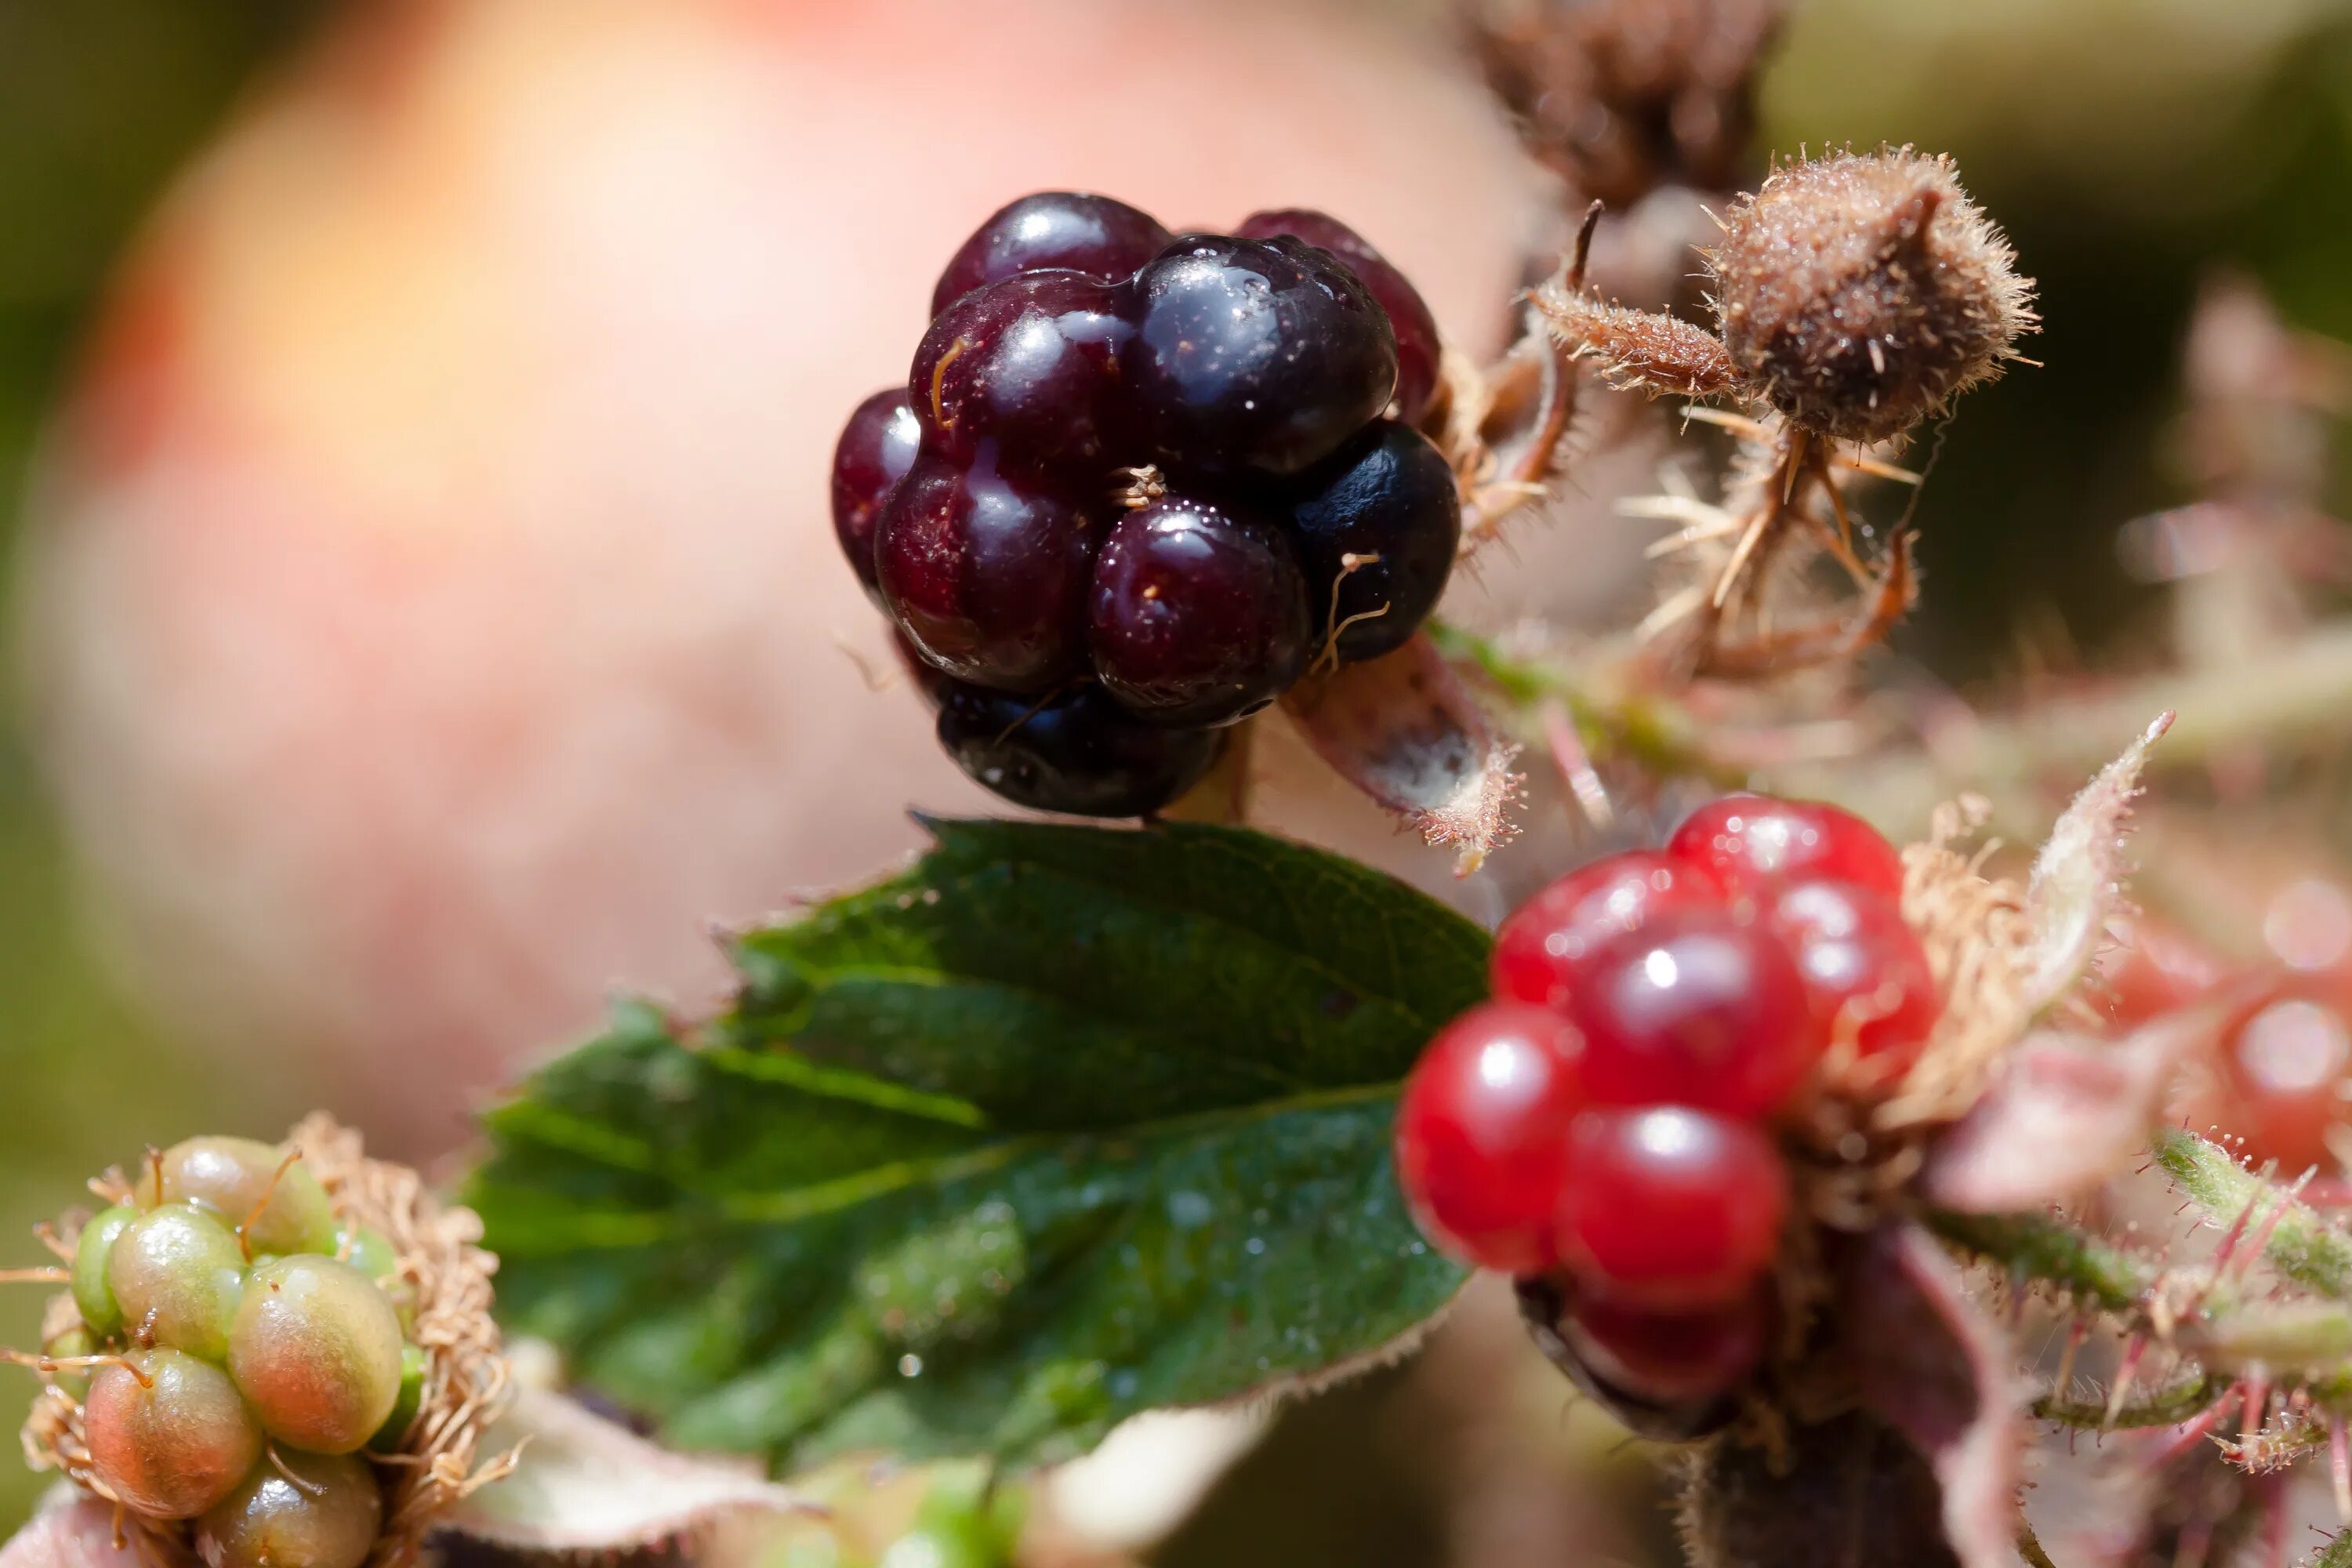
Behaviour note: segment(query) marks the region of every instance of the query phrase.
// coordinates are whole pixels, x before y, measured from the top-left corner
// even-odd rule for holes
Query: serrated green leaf
[[[1401,883],[1332,856],[1243,830],[1173,824],[1136,832],[992,822],[933,823],[935,848],[902,875],[737,943],[743,989],[733,1010],[689,1031],[633,1005],[604,1037],[555,1062],[487,1121],[493,1149],[468,1197],[487,1221],[509,1320],[566,1347],[584,1382],[660,1417],[679,1444],[768,1450],[794,1464],[851,1448],[1053,1459],[1082,1450],[1121,1417],[1146,1407],[1229,1399],[1380,1351],[1444,1306],[1463,1273],[1421,1242],[1396,1191],[1388,1154],[1396,1085],[1435,1028],[1484,994],[1486,933]]]

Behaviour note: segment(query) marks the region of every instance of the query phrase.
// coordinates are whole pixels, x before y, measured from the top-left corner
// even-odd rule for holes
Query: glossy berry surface
[[[877,558],[880,588],[895,620],[929,663],[947,675],[984,687],[1034,695],[1046,691],[1082,668],[1085,604],[1093,572],[1090,523],[1068,500],[1033,482],[1000,474],[986,451],[969,468],[922,456],[893,492],[877,524]]]
[[[1577,1117],[1569,1135],[1570,1177],[1557,1210],[1556,1248],[1580,1283],[1602,1299],[1639,1307],[1682,1310],[1725,1306],[1743,1299],[1773,1260],[1788,1210],[1787,1170],[1769,1139],[1752,1123],[1678,1105],[1590,1110]]]
[[[960,298],[923,335],[914,358],[908,388],[928,452],[969,461],[983,442],[994,440],[1007,467],[1101,471],[1116,462],[1124,401],[1118,357],[1135,330],[1126,318],[1128,290],[1071,271],[1029,273],[993,283]]]
[[[1676,1311],[1645,1309],[1602,1298],[1578,1302],[1563,1324],[1566,1342],[1603,1383],[1651,1402],[1676,1402],[1706,1399],[1730,1392],[1754,1372],[1768,1349],[1777,1316],[1769,1289],[1754,1289],[1722,1308]]]
[[[1400,1182],[1423,1233],[1444,1250],[1465,1263],[1514,1273],[1536,1271],[1550,1263],[1554,1212],[1568,1175],[1569,1127],[1585,1103],[1579,1075],[1580,1043],[1572,1027],[1547,1010],[1508,1002],[1474,1007],[1434,1037],[1407,1080],[1396,1119],[1395,1156]]]
[[[1345,663],[1370,659],[1403,645],[1434,608],[1450,577],[1459,544],[1461,503],[1451,466],[1430,440],[1402,423],[1383,419],[1348,441],[1339,451],[1300,478],[1290,510],[1290,525],[1307,572],[1319,638],[1336,627],[1339,658]]]
[[[277,1145],[242,1138],[201,1135],[173,1145],[143,1168],[136,1194],[141,1205],[185,1204],[212,1214],[241,1238],[247,1253],[317,1250],[332,1247],[335,1223],[325,1190],[305,1164]]]
[[[1817,802],[1790,801],[1744,794],[1726,796],[1697,808],[1676,830],[1666,846],[1669,853],[1712,870],[1730,895],[1763,899],[1778,887],[1800,879],[1839,879],[1899,900],[1904,875],[1899,852],[1866,823],[1838,807]]]
[[[844,554],[869,595],[878,595],[874,543],[875,529],[885,500],[915,459],[920,429],[905,387],[888,387],[870,395],[852,413],[836,445],[832,467],[831,506],[836,538]]]
[[[1124,279],[1141,268],[1170,243],[1171,236],[1150,216],[1112,198],[1084,193],[1051,191],[1024,196],[994,213],[962,244],[943,270],[931,299],[930,314],[936,319],[969,290],[1041,268],[1071,269],[1107,282]]]
[[[124,1503],[152,1518],[184,1519],[199,1515],[230,1493],[262,1457],[263,1434],[226,1374],[216,1365],[177,1351],[158,1349],[130,1351],[121,1363],[100,1366],[93,1375],[85,1403],[84,1428],[95,1473]]]
[[[967,775],[1008,801],[1029,809],[1093,817],[1149,816],[1171,803],[1206,774],[1221,750],[1224,738],[1215,731],[1171,729],[1137,719],[1090,681],[1043,701],[964,686],[944,688],[935,731],[942,747]]]
[[[1823,1044],[1795,962],[1784,945],[1761,926],[1717,908],[1657,915],[1639,930],[1599,942],[1571,985],[1566,1013],[1585,1035],[1585,1082],[1596,1103],[1623,1106],[1681,1103],[1738,1117],[1762,1117],[1776,1111],[1818,1061]]]
[[[1396,352],[1387,317],[1353,273],[1327,254],[1286,238],[1261,241],[1194,234],[1180,238],[1136,276],[1136,333],[1123,364],[1132,401],[1157,460],[1181,470],[1295,474],[1325,458],[1386,408],[1396,383]]]
[[[297,1255],[255,1268],[229,1334],[227,1365],[236,1384],[270,1436],[310,1452],[346,1454],[367,1443],[392,1413],[400,1393],[403,1342],[400,1324],[389,1301],[371,1280],[348,1265],[321,1256]]]
[[[1860,1056],[1872,1061],[1878,1074],[1896,1074],[1916,1059],[1942,1008],[1925,950],[1892,899],[1847,883],[1816,880],[1789,884],[1773,895],[1767,922],[1792,952],[1823,1039],[1840,1040],[1848,1031]]]
[[[1295,681],[1306,665],[1309,644],[1307,590],[1295,551],[1278,528],[1246,510],[1171,496],[1119,516],[1110,526],[1097,557],[1089,602],[1088,637],[1096,675],[1113,697],[1140,716],[1169,725],[1211,726],[1228,722],[1267,706]]]
[[[195,1536],[198,1554],[208,1568],[360,1568],[378,1537],[383,1510],[381,1489],[365,1461],[354,1458],[280,1450],[277,1463],[257,1466],[234,1491],[202,1515]]]
[[[1384,310],[1397,349],[1398,374],[1394,396],[1397,416],[1408,424],[1418,425],[1434,395],[1439,378],[1440,340],[1435,319],[1419,292],[1399,269],[1353,229],[1328,215],[1313,209],[1293,208],[1257,212],[1244,219],[1234,231],[1239,237],[1262,239],[1286,236],[1328,251],[1349,267]]]
[[[185,1205],[166,1205],[145,1213],[125,1226],[109,1254],[108,1279],[128,1332],[136,1342],[182,1351],[214,1362],[226,1354],[229,1327],[245,1287],[245,1256],[236,1240],[215,1215]]]
[[[1491,984],[1496,996],[1562,1009],[1585,961],[1601,942],[1639,929],[1663,913],[1718,909],[1724,898],[1710,872],[1655,850],[1633,850],[1607,856],[1555,880],[1525,902],[1499,927],[1490,962]]]
[[[114,1243],[138,1215],[138,1209],[118,1205],[100,1212],[84,1226],[78,1237],[71,1269],[71,1292],[83,1324],[93,1333],[111,1335],[122,1327],[122,1314],[110,1280],[109,1265]]]

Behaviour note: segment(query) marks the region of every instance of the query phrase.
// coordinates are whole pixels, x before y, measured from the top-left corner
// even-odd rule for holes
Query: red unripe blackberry
[[[1557,1255],[1593,1296],[1640,1307],[1677,1310],[1723,1308],[1747,1296],[1776,1255],[1789,1204],[1789,1177],[1780,1153],[1764,1133],[1751,1123],[1685,1106],[1590,1110],[1577,1117],[1569,1136],[1569,1175],[1556,1215]]]
[[[1866,823],[1843,809],[1821,802],[1784,800],[1753,794],[1735,794],[1697,807],[1675,830],[1666,847],[1669,854],[1710,870],[1729,894],[1761,900],[1777,888],[1800,879],[1845,881],[1899,901],[1904,885],[1900,852]]]
[[[1724,215],[1722,240],[1708,255],[1722,342],[1742,386],[1805,430],[1841,440],[1874,441],[1895,437],[1944,410],[1955,395],[1999,374],[2021,335],[2034,326],[2031,283],[2016,275],[2011,247],[1959,186],[1949,162],[1906,149],[1860,155],[1845,153],[1780,165],[1758,191],[1735,202]]]
[[[1433,314],[1410,279],[1359,234],[1329,215],[1310,209],[1294,208],[1257,212],[1244,219],[1234,231],[1239,237],[1263,239],[1285,235],[1333,254],[1353,272],[1386,312],[1396,342],[1398,372],[1394,400],[1396,416],[1407,424],[1419,425],[1438,387],[1441,342]]]
[[[220,1361],[226,1352],[230,1323],[238,1307],[246,1279],[246,1259],[236,1240],[215,1216],[187,1205],[165,1205],[137,1217],[124,1228],[109,1253],[108,1281],[120,1308],[126,1331],[135,1343],[180,1350],[209,1361]]]
[[[1704,1400],[1727,1393],[1746,1379],[1762,1361],[1777,1321],[1776,1300],[1768,1285],[1719,1308],[1681,1311],[1659,1311],[1598,1298],[1575,1303],[1560,1328],[1567,1345],[1606,1384],[1643,1399],[1662,1403]]]
[[[402,1376],[402,1332],[394,1310],[381,1291],[356,1269],[331,1258],[305,1255],[283,1258],[254,1269],[229,1337],[227,1364],[236,1385],[271,1436],[314,1453],[341,1454],[361,1447],[383,1425],[398,1400]]]
[[[207,1568],[360,1568],[377,1541],[383,1504],[380,1486],[366,1461],[355,1458],[280,1450],[276,1463],[258,1465],[232,1493],[204,1513],[196,1531],[196,1551]]]
[[[187,1519],[202,1513],[231,1492],[261,1458],[263,1432],[225,1371],[176,1350],[131,1350],[121,1363],[98,1367],[84,1403],[84,1429],[95,1474],[126,1505],[152,1518]]]
[[[1468,1263],[1517,1274],[1539,1270],[1551,1263],[1554,1219],[1569,1169],[1569,1127],[1586,1102],[1579,1079],[1580,1042],[1574,1029],[1550,1011],[1507,1001],[1474,1007],[1434,1037],[1406,1082],[1396,1121],[1395,1156],[1401,1185],[1424,1234],[1443,1250]]]
[[[2347,1120],[2347,1084],[2352,1084],[2352,1031],[2339,1007],[2299,995],[2272,1002],[2238,1025],[2224,1043],[2221,1058],[2227,1126],[2243,1136],[2248,1153],[2258,1161],[2276,1161],[2283,1175],[2291,1178],[2312,1166],[2332,1170],[2338,1162],[2329,1135]]]
[[[1840,1028],[1852,1028],[1858,1053],[1874,1063],[1874,1075],[1891,1079],[1916,1059],[1941,1013],[1941,1003],[1924,947],[1892,900],[1849,883],[1815,879],[1789,885],[1773,896],[1767,924],[1790,946],[1824,1037],[1834,1039]]]
[[[1673,911],[1719,908],[1725,895],[1712,875],[1703,868],[1656,850],[1641,849],[1607,856],[1555,880],[1521,905],[1499,928],[1490,963],[1491,982],[1496,995],[1558,1008],[1565,1006],[1576,974],[1601,942],[1640,928],[1654,917]]]
[[[1150,216],[1113,198],[1082,193],[1050,191],[1025,195],[992,215],[960,247],[941,274],[931,300],[930,313],[936,319],[968,291],[1026,272],[1047,268],[1076,270],[1104,282],[1126,279],[1169,245],[1171,236]]]
[[[877,579],[887,607],[901,630],[932,667],[958,679],[999,690],[1033,695],[1045,693],[1084,668],[1085,601],[1092,579],[1094,527],[1071,500],[1026,478],[1001,471],[985,442],[981,456],[967,468],[927,455],[919,458],[887,500],[877,529]]]
[[[137,1188],[137,1202],[147,1208],[161,1204],[186,1204],[213,1214],[241,1238],[248,1253],[325,1250],[333,1245],[335,1221],[324,1187],[302,1162],[278,1146],[246,1138],[203,1136],[182,1141],[142,1166]]]
[[[1307,586],[1291,542],[1278,528],[1248,509],[1171,496],[1122,514],[1110,525],[1097,556],[1089,601],[1088,639],[1096,677],[1120,703],[1153,723],[1203,728],[1231,722],[1268,706],[1295,682],[1307,665],[1311,636]]]
[[[1566,1015],[1584,1034],[1584,1084],[1595,1103],[1622,1106],[1683,1104],[1741,1118],[1767,1117],[1778,1110],[1817,1063],[1825,1044],[1793,959],[1783,943],[1760,926],[1721,909],[1691,909],[1655,917],[1639,930],[1598,943],[1570,984]]]

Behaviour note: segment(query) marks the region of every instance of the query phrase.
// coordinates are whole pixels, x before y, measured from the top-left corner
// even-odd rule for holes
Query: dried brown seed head
[[[2016,274],[2011,247],[1959,186],[1948,161],[1906,148],[1862,155],[1846,153],[1782,165],[1727,213],[1722,243],[1709,254],[1723,342],[1746,391],[1806,430],[1835,438],[1869,441],[1891,438],[1943,410],[1955,395],[1999,374],[2020,337],[2035,327],[2031,282]]]

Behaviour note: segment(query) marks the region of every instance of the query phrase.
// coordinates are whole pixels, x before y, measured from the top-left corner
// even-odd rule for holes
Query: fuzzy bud
[[[1999,374],[2020,336],[2035,327],[2031,281],[2017,275],[2011,246],[1959,186],[1948,161],[1906,148],[1864,155],[1843,153],[1783,165],[1727,215],[1722,243],[1709,254],[1723,342],[1745,391],[1814,435],[1861,441],[1885,440],[1941,412],[1956,394]]]

